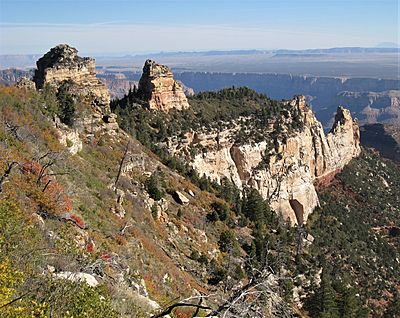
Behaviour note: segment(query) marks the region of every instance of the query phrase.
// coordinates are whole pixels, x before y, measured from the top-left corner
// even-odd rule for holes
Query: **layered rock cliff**
[[[180,83],[174,80],[172,72],[167,66],[159,64],[151,60],[147,60],[143,68],[143,73],[139,82],[139,91],[143,98],[148,101],[149,109],[160,110],[164,112],[169,112],[172,108],[179,110],[184,109],[189,107],[189,105],[182,86]]]
[[[37,61],[37,67],[33,79],[36,85],[37,89],[41,89],[47,84],[59,89],[60,85],[66,82],[73,84],[70,89],[74,91],[74,93],[78,94],[93,107],[96,112],[103,114],[109,114],[110,110],[109,106],[110,102],[110,96],[106,87],[96,76],[94,59],[89,57],[81,57],[77,55],[78,50],[65,44],[61,44],[53,48]]]
[[[37,68],[34,73],[32,85],[40,90],[50,86],[54,91],[58,100],[58,109],[54,114],[54,119],[53,124],[58,130],[59,139],[60,143],[68,147],[68,151],[73,154],[79,152],[82,148],[82,137],[92,139],[96,133],[108,133],[115,136],[119,124],[116,121],[116,115],[111,113],[110,106],[110,95],[107,88],[96,76],[94,59],[89,57],[81,57],[77,55],[78,50],[65,44],[61,44],[53,48],[37,61]],[[29,80],[23,85],[29,87]],[[19,82],[19,87],[23,84]]]
[[[281,213],[295,223],[301,224],[307,221],[308,216],[319,203],[314,182],[326,182],[345,166],[352,158],[358,156],[360,152],[359,139],[359,130],[357,122],[353,120],[349,111],[341,107],[338,108],[334,124],[330,133],[325,135],[322,125],[315,117],[310,108],[306,105],[304,96],[298,96],[286,104],[291,109],[287,118],[282,118],[270,123],[261,142],[248,140],[238,143],[235,136],[243,127],[243,120],[237,121],[228,129],[211,133],[197,132],[188,133],[184,142],[180,144],[171,144],[174,151],[180,153],[184,152],[188,148],[195,148],[202,149],[202,153],[195,155],[192,159],[191,163],[200,173],[218,181],[225,177],[231,180],[240,188],[247,186],[257,188],[264,198],[268,199],[276,212]],[[294,133],[289,128],[296,119],[302,124],[302,128]],[[295,119],[292,114],[299,113],[299,118]],[[277,134],[278,129],[281,133]]]

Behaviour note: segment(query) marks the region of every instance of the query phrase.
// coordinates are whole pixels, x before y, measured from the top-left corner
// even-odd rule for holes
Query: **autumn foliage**
[[[59,184],[54,176],[50,175],[40,163],[36,161],[32,161],[25,163],[22,167],[22,172],[27,178],[30,185],[27,193],[35,200],[40,208],[47,210],[44,212],[60,215],[70,212],[73,208],[73,204],[71,199],[68,195],[63,187]],[[77,216],[73,221],[79,226],[84,225],[84,221]]]
[[[87,228],[86,227],[86,225],[82,217],[79,216],[75,214],[69,213],[67,213],[64,218],[64,219],[72,222],[80,228],[83,229]]]

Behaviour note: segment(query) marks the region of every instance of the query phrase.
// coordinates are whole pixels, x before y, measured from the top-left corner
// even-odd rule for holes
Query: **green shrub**
[[[145,184],[146,186],[147,191],[152,199],[156,200],[157,201],[161,200],[164,196],[164,193],[161,187],[162,180],[160,175],[158,171],[154,171],[151,175],[147,180]]]
[[[226,252],[227,252],[232,249],[237,245],[235,234],[230,230],[224,230],[220,235],[218,243],[221,250],[221,251]]]

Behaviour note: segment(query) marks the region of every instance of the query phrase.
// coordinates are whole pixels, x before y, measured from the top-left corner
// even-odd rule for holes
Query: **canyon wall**
[[[342,107],[338,107],[334,124],[330,132],[326,135],[321,124],[316,118],[312,111],[306,104],[304,96],[297,96],[287,103],[300,112],[304,127],[300,132],[292,133],[287,130],[285,138],[273,137],[273,134],[267,134],[264,141],[236,144],[234,135],[240,128],[240,123],[220,132],[206,133],[200,133],[196,132],[188,133],[183,143],[170,145],[175,153],[183,153],[187,148],[192,147],[203,148],[202,153],[195,155],[191,163],[198,172],[218,181],[225,177],[232,181],[240,188],[247,186],[258,189],[262,196],[269,201],[271,206],[276,212],[281,213],[293,223],[302,224],[306,222],[310,214],[319,203],[314,183],[326,183],[352,159],[360,154],[359,137],[359,128],[357,122],[352,119],[350,112]],[[286,127],[290,127],[290,122],[289,118],[286,123]]]

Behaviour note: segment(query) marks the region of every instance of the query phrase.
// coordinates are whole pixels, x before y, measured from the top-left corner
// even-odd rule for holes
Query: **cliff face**
[[[172,72],[167,66],[158,64],[155,61],[147,60],[143,68],[143,73],[139,83],[139,91],[148,102],[150,109],[159,110],[167,112],[174,108],[179,110],[184,109],[189,107],[189,105],[182,86],[180,83],[174,80]]]
[[[73,86],[73,90],[93,106],[94,110],[102,114],[106,114],[110,113],[110,96],[106,87],[96,76],[95,69],[95,62],[93,58],[78,56],[76,49],[64,44],[62,44],[53,48],[37,61],[37,69],[33,78],[36,85],[37,89],[42,89],[46,83],[57,88],[65,82],[70,82]]]
[[[289,218],[294,223],[302,224],[306,221],[309,215],[318,204],[318,199],[314,184],[316,182],[326,182],[345,166],[352,158],[358,156],[360,152],[359,139],[359,130],[357,122],[353,121],[349,111],[341,107],[338,108],[334,124],[330,133],[325,135],[322,125],[315,117],[310,108],[306,105],[304,96],[298,96],[289,102],[290,106],[298,110],[304,127],[301,131],[294,134],[287,133],[285,138],[274,137],[272,133],[264,138],[263,142],[235,144],[233,134],[241,127],[239,122],[236,127],[213,134],[196,133],[188,134],[186,140],[186,145],[180,145],[175,149],[183,149],[187,146],[201,147],[204,151],[193,158],[192,165],[199,171],[200,175],[204,174],[212,179],[220,180],[223,176],[229,178],[240,188],[248,186],[258,189],[262,196],[270,201],[272,208]]]

